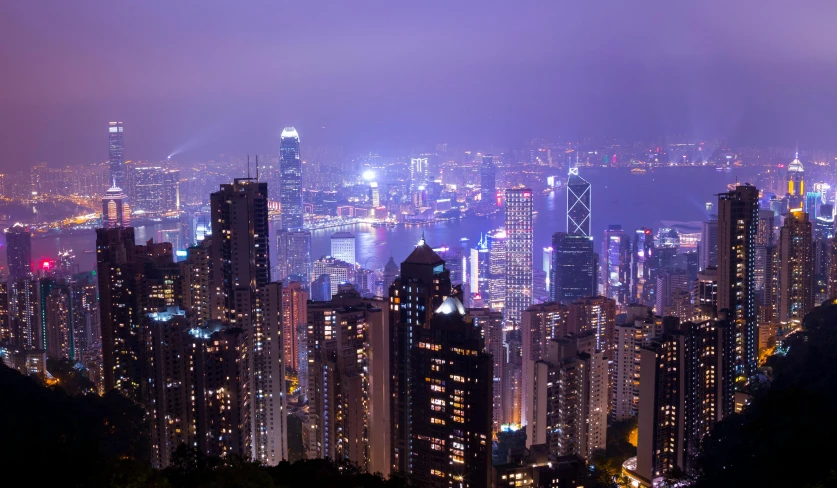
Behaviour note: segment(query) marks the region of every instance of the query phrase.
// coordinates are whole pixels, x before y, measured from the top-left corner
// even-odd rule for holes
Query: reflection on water
[[[716,171],[712,168],[671,168],[657,169],[641,175],[634,175],[624,169],[595,169],[581,168],[580,174],[592,184],[592,228],[597,245],[608,224],[620,224],[628,231],[642,226],[657,228],[662,220],[692,221],[707,219],[705,202],[717,200],[716,194],[726,190],[726,185],[737,180],[735,175]],[[397,263],[404,260],[424,233],[428,243],[434,247],[455,246],[465,237],[471,246],[477,242],[481,233],[504,225],[502,213],[488,217],[473,217],[421,226],[401,226],[391,229],[363,224],[313,231],[312,258],[330,254],[330,236],[339,231],[349,231],[357,237],[357,261],[365,267],[376,268],[382,267],[392,255]],[[552,233],[565,230],[566,193],[562,190],[547,195],[535,194],[534,239],[535,243],[534,266],[541,270],[542,253],[538,249],[550,245]],[[60,249],[70,248],[76,252],[81,270],[92,270],[95,265],[95,233],[90,233],[33,239],[33,260],[54,258]],[[139,244],[151,238],[160,239],[164,230],[173,226],[169,223],[137,227],[135,236]],[[753,172],[737,170],[739,182],[751,177]],[[272,236],[271,242],[271,262],[276,263],[276,244]],[[276,234],[271,226],[271,236]],[[1,259],[6,260],[4,251]]]

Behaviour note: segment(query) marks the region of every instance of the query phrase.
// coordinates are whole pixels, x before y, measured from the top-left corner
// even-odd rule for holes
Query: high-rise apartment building
[[[641,349],[638,439],[637,474],[649,481],[666,476],[676,468],[688,473],[693,473],[701,442],[717,422],[734,411],[734,397],[735,327],[730,320],[710,320],[697,323],[687,322],[678,326],[668,326],[662,336]]]
[[[46,307],[43,313],[46,322],[47,354],[50,359],[72,359],[73,349],[72,322],[70,297],[65,287],[53,287],[44,300]]]
[[[123,126],[123,122],[109,122],[108,129],[109,157],[109,172],[110,174],[109,183],[120,188],[127,188],[127,174],[125,166],[124,145]]]
[[[503,374],[505,370],[507,354],[505,349],[502,313],[493,311],[489,308],[469,308],[467,311],[468,317],[472,319],[475,326],[480,326],[484,340],[484,349],[486,353],[491,355],[493,364],[492,369],[492,432],[500,431],[504,416],[503,411],[503,400],[506,393],[503,389]]]
[[[814,266],[812,236],[812,226],[807,213],[799,209],[791,209],[780,230],[779,249],[779,319],[780,323],[791,329],[800,328],[805,315],[814,307]]]
[[[277,232],[278,253],[277,274],[274,278],[279,281],[289,280],[302,282],[306,286],[318,276],[311,276],[311,235],[310,231],[299,229],[282,229]]]
[[[281,178],[278,183],[280,188],[279,195],[280,200],[281,222],[280,229],[301,229],[303,225],[302,178],[302,164],[300,152],[300,140],[296,129],[292,127],[285,127],[281,133],[280,150],[280,170]]]
[[[329,300],[332,296],[336,295],[341,284],[351,283],[355,283],[356,275],[356,269],[355,265],[339,260],[329,256],[325,256],[313,262],[313,276],[318,277],[325,275],[329,276],[330,290]]]
[[[655,284],[653,279],[656,269],[654,261],[656,257],[654,249],[654,241],[652,231],[646,228],[640,228],[635,231],[634,234],[631,252],[631,267],[630,274],[631,278],[630,289],[630,298],[633,302],[648,305],[652,302],[655,290]]]
[[[300,344],[304,344],[303,338],[305,334],[307,319],[307,306],[308,294],[300,282],[291,282],[282,289],[283,297],[283,343],[286,368],[299,372]]]
[[[544,304],[533,305],[522,313],[521,328],[521,344],[522,378],[528,378],[531,374],[531,369],[536,361],[543,359],[546,355],[548,343],[554,339],[562,338],[566,335],[568,312],[567,307],[562,304],[552,302]],[[530,414],[527,410],[527,402],[522,402],[521,423],[525,425],[530,422]],[[527,398],[534,393],[528,390],[528,383],[524,381],[522,387],[522,398]]]
[[[43,346],[45,339],[42,323],[40,300],[40,289],[38,280],[30,277],[8,282],[9,318],[12,344],[22,349],[33,350],[45,350]]]
[[[506,280],[506,297],[504,307],[504,317],[506,322],[519,326],[521,313],[532,305],[534,292],[533,271],[534,246],[533,241],[533,194],[530,188],[508,189],[505,192],[506,205],[505,212],[506,252],[507,259],[505,276]]]
[[[719,195],[718,214],[718,311],[726,310],[736,325],[736,365],[738,373],[748,376],[755,373],[757,364],[757,317],[755,287],[755,241],[758,228],[758,189],[749,185],[742,185],[731,191]]]
[[[5,230],[6,252],[9,275],[9,279],[14,280],[20,280],[32,276],[31,237],[29,228],[21,224],[17,223]]]
[[[389,335],[391,345],[389,363],[392,370],[390,387],[391,401],[390,413],[391,417],[391,460],[393,472],[408,474],[413,473],[413,463],[411,447],[413,441],[412,426],[415,416],[413,409],[414,389],[424,385],[413,385],[412,370],[412,349],[417,346],[416,334],[419,329],[428,327],[433,314],[452,293],[450,274],[443,261],[422,238],[418,245],[401,265],[399,278],[394,281],[388,295],[390,304]],[[491,402],[489,397],[483,405],[487,405]],[[491,372],[490,364],[485,370]]]
[[[576,335],[592,331],[595,338],[595,349],[603,351],[610,357],[614,344],[614,331],[616,320],[616,301],[599,295],[598,297],[589,297],[575,302],[568,305],[567,333]]]
[[[411,424],[410,451],[411,477],[419,486],[436,487],[481,487],[490,485],[491,465],[491,434],[492,412],[486,407],[491,404],[492,386],[491,357],[483,352],[484,344],[480,327],[474,326],[458,298],[449,295],[441,305],[433,310],[429,323],[414,329],[414,345],[411,350],[410,372],[411,380],[410,418]]]

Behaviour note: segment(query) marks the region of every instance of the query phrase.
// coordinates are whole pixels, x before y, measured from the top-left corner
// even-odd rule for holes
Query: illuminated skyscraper
[[[655,267],[653,263],[655,256],[653,235],[650,229],[644,228],[640,228],[635,231],[631,253],[631,287],[630,294],[631,300],[649,306],[654,296],[654,287],[653,278]]]
[[[534,288],[533,277],[533,258],[534,254],[533,233],[533,195],[532,190],[524,187],[519,189],[506,189],[505,194],[506,206],[505,210],[506,250],[507,257],[506,270],[506,298],[504,308],[504,316],[505,320],[519,326],[521,313],[532,305]]]
[[[352,264],[356,264],[356,240],[354,235],[348,232],[337,232],[331,236],[331,256],[341,261]]]
[[[481,327],[485,343],[485,352],[492,356],[493,365],[492,376],[493,381],[492,392],[492,432],[499,432],[503,421],[503,399],[505,395],[503,388],[503,373],[505,369],[506,353],[504,341],[503,320],[502,313],[493,311],[488,308],[469,308],[467,312],[469,317],[473,319],[475,326]]]
[[[488,252],[488,264],[487,279],[488,297],[491,309],[497,311],[503,311],[506,298],[506,281],[507,263],[508,259],[507,254],[507,233],[503,228],[489,232],[486,236],[486,244]]]
[[[562,232],[554,233],[552,240],[554,252],[553,276],[551,280],[551,298],[558,303],[568,304],[580,299],[597,295],[598,269],[598,256],[594,251],[593,238],[590,236],[572,235]]]
[[[296,129],[292,127],[287,127],[281,132],[280,153],[280,168],[281,178],[279,182],[280,188],[281,229],[301,229],[303,225],[302,182],[302,164],[300,152],[300,140]]]
[[[602,281],[603,295],[616,300],[619,305],[627,305],[630,301],[631,249],[630,237],[623,231],[621,225],[610,225],[605,232],[603,244]]]
[[[797,152],[793,161],[788,165],[787,174],[787,179],[788,189],[786,198],[787,200],[787,209],[801,208],[805,202],[804,169]]]
[[[428,157],[424,155],[419,155],[421,156],[411,158],[410,163],[410,191],[413,192],[417,191],[421,188],[427,186],[429,178],[429,161]]]
[[[306,287],[316,276],[311,277],[311,232],[303,229],[290,230],[282,229],[277,232],[278,255],[277,272],[276,280],[283,281],[287,279],[303,282]]]
[[[130,226],[130,219],[131,211],[127,201],[127,197],[120,187],[116,186],[111,186],[107,191],[102,199],[102,228],[118,228]]]
[[[484,155],[480,165],[480,188],[481,202],[485,205],[496,205],[496,167],[493,155]]]
[[[570,235],[576,235],[591,236],[591,210],[592,206],[591,193],[591,184],[578,175],[578,168],[571,168],[567,184],[567,233]]]
[[[32,272],[31,251],[31,235],[28,227],[23,226],[22,224],[17,223],[5,230],[6,248],[6,253],[10,280],[20,280],[31,276]]]
[[[710,220],[702,223],[701,240],[699,246],[699,260],[698,267],[700,271],[711,266],[717,266],[718,250],[718,220]]]
[[[813,270],[814,266],[812,240],[812,225],[809,219],[808,214],[797,208],[790,211],[780,231],[779,250],[779,321],[791,329],[799,328],[804,317],[814,306],[814,279]]]
[[[730,318],[736,323],[736,365],[738,373],[748,376],[755,373],[757,365],[757,317],[755,287],[755,243],[758,226],[759,197],[758,189],[749,185],[742,185],[731,191],[719,195],[718,216],[718,311],[727,310]]]
[[[109,153],[109,170],[110,176],[109,181],[119,188],[127,188],[127,177],[125,165],[124,149],[123,128],[122,122],[109,122],[108,131]]]
[[[568,312],[566,306],[559,303],[536,304],[522,312],[521,335],[521,345],[522,377],[525,379],[531,376],[534,362],[546,358],[548,343],[555,338],[563,338],[566,334]],[[534,392],[528,390],[529,384],[524,380],[522,388],[522,401],[521,424],[526,425],[532,421],[531,412],[526,409],[528,405],[525,399],[530,397]]]

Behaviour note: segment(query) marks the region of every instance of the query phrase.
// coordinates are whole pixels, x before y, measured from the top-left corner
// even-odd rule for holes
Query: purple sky
[[[33,1],[0,2],[0,61],[3,67],[0,94],[0,171],[44,160],[56,165],[106,160],[106,122],[119,119],[126,123],[126,155],[132,159],[159,159],[182,147],[184,160],[209,157],[218,153],[275,152],[282,126],[296,125],[304,144],[336,143],[353,150],[373,149],[394,150],[441,142],[518,146],[524,138],[598,136],[643,137],[681,133],[697,137],[727,137],[742,142],[836,148],[837,120],[837,3],[805,0],[612,1],[608,0],[490,1],[482,0],[345,2],[250,0],[245,2],[189,1]]]

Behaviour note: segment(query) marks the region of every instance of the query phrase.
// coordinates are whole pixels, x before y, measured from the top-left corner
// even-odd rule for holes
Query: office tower
[[[793,161],[788,165],[787,172],[787,182],[788,186],[786,198],[788,210],[799,208],[803,208],[805,196],[804,173],[804,169],[797,152]]]
[[[589,461],[594,451],[605,447],[606,439],[608,402],[608,360],[601,350],[591,350],[592,341],[582,337],[568,337],[563,339],[547,341],[544,358],[533,362],[526,383],[531,393],[524,400],[527,404],[527,411],[531,412],[529,421],[526,426],[527,445],[546,444],[552,456],[575,455]]]
[[[506,280],[506,297],[504,307],[504,315],[506,322],[519,326],[521,313],[532,305],[534,289],[533,276],[533,260],[534,256],[533,233],[533,195],[531,190],[527,188],[520,189],[509,189],[505,191],[506,206],[505,210],[506,252],[507,259],[505,276]]]
[[[676,468],[686,473],[693,473],[701,442],[717,422],[734,411],[734,397],[735,325],[729,320],[710,320],[697,323],[687,322],[677,327],[669,326],[662,336],[641,350],[637,473],[648,481],[667,475]]]
[[[486,155],[482,157],[480,168],[480,198],[483,205],[487,207],[496,205],[496,168],[494,158],[492,155]]]
[[[318,277],[324,275],[329,276],[330,288],[330,295],[327,299],[337,294],[340,284],[347,283],[354,283],[356,276],[356,269],[354,265],[334,258],[329,256],[324,256],[313,262],[313,275]]]
[[[620,305],[627,305],[630,301],[630,292],[631,250],[630,239],[622,229],[621,225],[610,225],[605,232],[603,244],[602,281],[603,296],[614,299]]]
[[[542,264],[542,270],[546,277],[546,289],[550,299],[552,299],[552,285],[553,267],[555,259],[554,252],[554,248],[550,246],[551,247],[545,247],[543,251]]]
[[[472,295],[472,300],[477,297],[483,300],[489,298],[489,283],[490,259],[487,237],[485,234],[481,234],[477,245],[471,249],[470,256],[469,270],[470,280],[470,291]]]
[[[597,294],[598,272],[598,257],[594,250],[593,240],[592,236],[572,235],[562,232],[553,234],[552,241],[555,262],[553,266],[553,272],[551,296],[554,301],[565,304]]]
[[[280,150],[280,168],[281,178],[279,182],[279,196],[281,215],[281,229],[301,229],[303,225],[302,166],[300,151],[300,140],[296,129],[292,127],[285,127],[281,133]]]
[[[497,311],[503,311],[506,299],[506,276],[508,259],[507,250],[507,233],[503,228],[489,232],[486,236],[486,243],[488,250],[488,270],[487,274],[488,286],[488,297],[491,309]]]
[[[127,188],[127,176],[125,166],[123,128],[122,122],[109,122],[108,131],[109,153],[109,182],[115,186],[121,188]]]
[[[378,208],[381,204],[380,194],[380,190],[379,186],[377,182],[374,181],[370,183],[369,194],[369,200],[373,208]]]
[[[654,294],[654,283],[652,283],[653,269],[653,264],[652,260],[656,257],[654,251],[654,241],[652,231],[646,228],[640,228],[635,231],[633,241],[631,256],[631,271],[630,298],[633,302],[649,305]]]
[[[308,372],[307,377],[308,425],[304,425],[307,457],[312,458],[324,458],[355,463],[364,470],[369,470],[371,422],[375,419],[371,416],[370,404],[373,398],[370,388],[370,330],[374,324],[382,324],[385,311],[363,299],[350,287],[343,287],[333,301],[311,304],[308,310],[307,323],[307,348]]]
[[[503,401],[504,393],[502,388],[503,382],[503,373],[505,368],[506,358],[504,343],[503,318],[502,313],[493,311],[488,308],[469,308],[466,313],[473,321],[475,326],[480,326],[485,344],[484,351],[492,356],[492,432],[499,432],[503,421]]]
[[[285,422],[284,357],[282,343],[282,288],[280,283],[269,283],[270,262],[268,248],[269,242],[267,184],[252,178],[234,179],[233,184],[223,184],[219,191],[211,194],[212,222],[212,236],[224,236],[211,245],[213,277],[215,285],[224,301],[224,320],[243,330],[242,353],[246,359],[240,387],[242,404],[246,406],[243,413],[248,429],[245,433],[245,449],[250,458],[272,466],[287,457]]]
[[[7,262],[9,271],[9,279],[14,280],[21,280],[31,276],[32,272],[31,249],[31,236],[28,228],[19,223],[5,229],[6,249]]]
[[[277,232],[278,254],[278,263],[276,280],[281,281],[288,279],[302,282],[307,286],[316,276],[311,277],[311,235],[310,231],[299,229],[290,230],[282,229]]]
[[[9,301],[8,284],[4,281],[0,281],[0,344],[12,344],[12,340],[13,338],[9,314]]]
[[[113,228],[126,227],[130,226],[130,220],[131,212],[129,204],[127,202],[127,197],[120,187],[114,185],[109,188],[102,199],[102,228]]]
[[[566,305],[551,303],[535,305],[522,312],[521,331],[521,342],[522,378],[528,378],[531,374],[531,369],[534,362],[543,359],[546,355],[547,344],[554,339],[561,338],[566,335],[568,313]],[[529,424],[531,420],[530,415],[526,408],[525,400],[522,405],[521,423],[525,425]],[[527,398],[534,393],[527,389],[527,384],[524,380],[522,391],[522,398]]]
[[[72,330],[70,297],[62,287],[54,287],[50,291],[45,301],[46,307],[44,314],[46,321],[47,351],[49,359],[72,359]]]
[[[308,294],[305,290],[300,282],[292,282],[282,288],[283,298],[283,343],[286,368],[295,371],[299,371],[299,354],[298,349],[300,341],[298,334],[300,330],[305,331],[307,320],[307,304]]]
[[[718,252],[718,220],[710,220],[702,223],[701,238],[699,249],[699,261],[698,265],[700,271],[710,266],[717,266]]]
[[[132,183],[133,193],[131,200],[132,210],[135,215],[142,215],[148,217],[157,217],[163,214],[165,209],[164,190],[164,179],[165,173],[163,168],[158,166],[152,167],[135,167],[131,169],[133,179]]]
[[[412,385],[412,349],[418,342],[415,336],[418,330],[428,327],[432,315],[453,292],[450,281],[450,275],[443,261],[422,238],[413,251],[401,265],[400,277],[394,281],[388,295],[390,304],[389,335],[391,345],[389,363],[392,369],[390,386],[391,402],[391,460],[393,472],[408,474],[413,472],[413,461],[411,457],[413,410],[413,390],[424,385]],[[489,398],[482,405],[490,404]],[[484,371],[490,372],[490,365]]]
[[[800,209],[792,209],[786,218],[784,224],[780,229],[779,250],[779,320],[789,328],[794,329],[801,327],[802,319],[814,306],[813,248],[811,240],[812,236],[812,226],[807,214]]]
[[[331,256],[336,259],[351,264],[356,264],[356,245],[355,236],[348,232],[337,232],[331,236]]]
[[[655,311],[660,316],[673,315],[676,298],[683,293],[689,294],[692,288],[686,271],[682,269],[670,269],[659,272],[657,278]]]
[[[429,181],[429,177],[428,158],[422,155],[422,156],[410,158],[410,191],[413,192],[418,191],[426,186]]]
[[[756,337],[757,316],[755,294],[755,239],[758,227],[758,191],[754,186],[745,185],[719,195],[718,216],[719,227],[718,238],[719,245],[718,252],[718,311],[728,310],[729,316],[736,324],[736,365],[738,373],[747,376],[755,373],[757,364]]]
[[[31,277],[9,281],[9,321],[12,339],[12,343],[19,348],[30,350],[44,350],[43,343],[45,338],[43,333],[40,308],[39,289],[38,281]]]
[[[429,324],[413,329],[415,334],[410,369],[412,396],[410,400],[411,418],[411,477],[419,486],[436,487],[461,486],[483,487],[489,485],[491,464],[491,429],[492,413],[485,407],[491,404],[492,387],[491,356],[483,352],[484,344],[480,327],[474,326],[458,298],[449,296],[432,314]]]
[[[591,236],[591,211],[592,207],[591,192],[591,185],[585,180],[578,175],[578,168],[571,168],[569,174],[567,185],[567,234],[572,235]]]
[[[591,331],[595,337],[595,350],[604,351],[610,358],[614,343],[613,337],[616,320],[616,301],[603,297],[590,297],[568,304],[567,333],[576,335]]]

